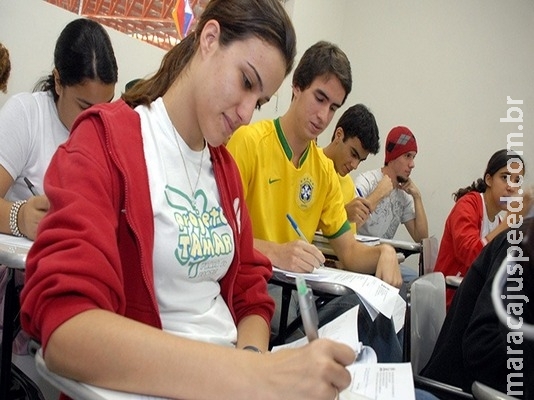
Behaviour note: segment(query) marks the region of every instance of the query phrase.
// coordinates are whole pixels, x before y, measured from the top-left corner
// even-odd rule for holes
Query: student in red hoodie
[[[166,54],[155,76],[141,81],[125,93],[122,101],[92,108],[78,119],[68,140],[55,154],[45,180],[45,190],[52,206],[43,220],[27,260],[27,279],[22,296],[22,325],[43,344],[45,362],[51,371],[67,377],[106,388],[168,398],[212,398],[330,399],[350,384],[350,375],[344,366],[354,361],[355,353],[347,346],[322,339],[302,348],[266,354],[269,338],[269,324],[274,305],[265,285],[271,274],[270,261],[254,250],[251,225],[236,164],[223,144],[237,127],[249,123],[254,109],[269,101],[291,69],[296,51],[296,37],[290,20],[279,0],[210,0],[194,31]]]

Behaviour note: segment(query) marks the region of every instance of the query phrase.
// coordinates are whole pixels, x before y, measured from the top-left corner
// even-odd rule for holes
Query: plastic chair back
[[[414,280],[410,286],[409,290],[410,304],[410,331],[404,333],[410,335],[410,359],[414,374],[418,375],[421,370],[426,364],[430,358],[445,318],[446,313],[445,296],[445,280],[442,272],[433,272],[424,275]]]
[[[433,272],[434,270],[439,248],[439,240],[433,236],[428,238],[424,238],[422,241],[422,249],[420,261],[420,269],[419,274],[424,275]]]

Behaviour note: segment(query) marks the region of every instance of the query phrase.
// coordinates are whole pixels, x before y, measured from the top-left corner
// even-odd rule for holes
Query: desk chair
[[[415,387],[431,392],[442,400],[473,399],[472,395],[463,391],[459,388],[418,375],[430,358],[446,315],[445,302],[445,278],[441,272],[431,272],[421,276],[413,281],[408,289],[404,339],[403,361],[412,363]]]
[[[286,339],[300,327],[301,321],[300,316],[290,322],[288,321],[289,313],[289,309],[293,292],[296,291],[295,278],[286,275],[284,272],[274,269],[272,278],[269,282],[282,288],[282,298],[280,320],[278,330],[278,334],[271,339],[270,343],[270,347],[287,343]],[[328,282],[311,280],[306,282],[313,291],[316,297],[316,307],[319,309],[336,297],[348,294],[354,294],[353,290],[340,284]]]
[[[439,241],[434,236],[427,238],[423,239],[421,244],[422,250],[419,262],[419,274],[420,276],[434,271],[434,269],[439,249]],[[463,277],[455,276],[446,276],[445,278],[446,288],[451,289],[457,289],[460,284],[461,284]]]
[[[482,383],[475,381],[471,386],[471,390],[473,393],[473,397],[477,400],[517,400],[517,397],[509,396],[506,394],[500,392],[487,386]]]
[[[4,302],[4,312],[1,353],[0,370],[0,399],[9,399],[16,398],[22,391],[26,391],[26,399],[44,399],[43,395],[32,380],[17,367],[12,362],[12,344],[14,339],[20,328],[19,319],[19,297],[15,280],[16,271],[23,271],[25,267],[26,255],[32,243],[24,238],[18,238],[8,235],[0,234],[0,264],[7,266],[7,281]]]
[[[459,287],[462,282],[463,278],[462,276],[448,276],[445,278],[446,286],[447,288],[456,289]]]
[[[424,238],[421,243],[421,250],[419,262],[419,276],[433,272],[435,265],[439,248],[439,240],[433,236],[428,238]]]
[[[430,358],[446,315],[445,302],[445,283],[443,274],[439,272],[433,272],[424,275],[414,280],[408,289],[407,296],[407,308],[405,320],[404,351],[404,361],[411,361],[414,374],[418,375]]]
[[[42,355],[42,349],[38,349],[35,355],[35,359],[37,370],[44,378],[63,393],[73,399],[82,400],[104,400],[106,399],[97,393],[89,389],[89,388],[74,380],[63,377],[52,372],[47,368]]]
[[[472,385],[472,392],[475,400],[517,400],[517,398],[505,394],[481,383],[475,380]]]

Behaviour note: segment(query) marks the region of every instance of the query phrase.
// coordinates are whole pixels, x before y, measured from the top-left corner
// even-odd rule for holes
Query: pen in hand
[[[39,196],[39,194],[37,190],[31,181],[26,177],[24,177],[24,180],[28,188],[34,197],[35,196]]]
[[[313,297],[313,292],[307,285],[305,280],[302,276],[298,275],[295,277],[298,296],[299,306],[304,328],[308,341],[310,342],[318,338],[318,318],[317,311]]]
[[[286,216],[290,223],[293,228],[299,237],[307,243],[309,243],[309,242],[304,234],[299,227],[296,222],[290,214],[286,214]],[[324,267],[324,264],[322,263],[321,262],[320,267]]]
[[[359,187],[356,187],[357,195],[358,193],[359,198],[364,199],[366,199],[365,198],[362,191]],[[367,209],[369,214],[371,211],[371,209],[368,202],[361,202],[361,204],[363,204]]]

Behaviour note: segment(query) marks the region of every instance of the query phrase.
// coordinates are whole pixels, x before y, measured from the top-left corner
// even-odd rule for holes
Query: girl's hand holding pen
[[[36,236],[37,226],[48,210],[50,206],[48,199],[45,195],[31,196],[24,205],[23,204],[19,210],[18,217],[18,226],[20,231],[29,239],[34,240]]]
[[[260,381],[259,386],[283,388],[284,392],[279,399],[332,400],[351,383],[351,375],[345,367],[355,361],[355,352],[349,346],[326,339],[318,339],[302,347],[295,349],[288,349],[264,355],[268,360],[266,364],[269,369]],[[265,393],[270,393],[268,388]]]
[[[32,195],[20,208],[17,217],[17,224],[20,232],[29,239],[34,240],[36,236],[37,228],[39,223],[49,209],[50,205],[47,196],[41,195],[37,189],[28,177],[23,177],[24,181]]]

